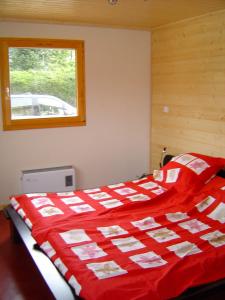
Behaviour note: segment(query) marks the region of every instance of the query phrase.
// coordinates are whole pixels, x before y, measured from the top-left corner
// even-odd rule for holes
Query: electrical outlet
[[[169,107],[167,106],[163,106],[163,111],[164,113],[168,113],[169,111]]]

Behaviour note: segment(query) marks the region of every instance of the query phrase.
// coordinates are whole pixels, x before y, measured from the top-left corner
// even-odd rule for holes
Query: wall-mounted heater
[[[21,177],[22,185],[22,193],[49,192],[62,192],[75,190],[75,169],[71,166],[63,166],[61,167],[47,168],[43,169],[29,170],[22,171],[22,179]]]

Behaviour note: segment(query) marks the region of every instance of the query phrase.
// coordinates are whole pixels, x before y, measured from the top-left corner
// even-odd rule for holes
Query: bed
[[[135,180],[97,188],[67,193],[40,193],[12,196],[11,205],[6,209],[12,224],[13,233],[19,234],[56,299],[82,299],[93,300],[128,299],[153,300],[177,298],[186,299],[203,293],[213,288],[224,287],[225,267],[225,179],[216,175],[225,165],[225,160],[194,153],[187,153],[175,157],[162,168],[151,175]]]

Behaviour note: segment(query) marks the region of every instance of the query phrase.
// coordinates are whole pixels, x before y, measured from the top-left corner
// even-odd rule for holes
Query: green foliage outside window
[[[58,97],[70,104],[74,105],[74,99],[76,99],[75,90],[76,92],[76,84],[74,68],[75,68],[73,53],[71,50],[44,49],[32,48],[27,49],[15,48],[11,48],[9,53],[10,71],[10,78],[11,94],[20,94],[32,92],[34,94],[47,94]]]

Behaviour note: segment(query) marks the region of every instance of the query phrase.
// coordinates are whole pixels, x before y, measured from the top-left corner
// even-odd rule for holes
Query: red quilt
[[[167,187],[149,176],[140,180],[133,181],[106,186],[95,189],[65,193],[54,193],[30,194],[11,197],[11,203],[32,230],[32,234],[38,243],[75,290],[76,294],[87,300],[112,300],[116,299],[129,300],[150,300],[167,299],[177,296],[190,287],[214,281],[225,277],[225,180],[217,176],[197,191],[186,191],[178,192],[174,186]]]

